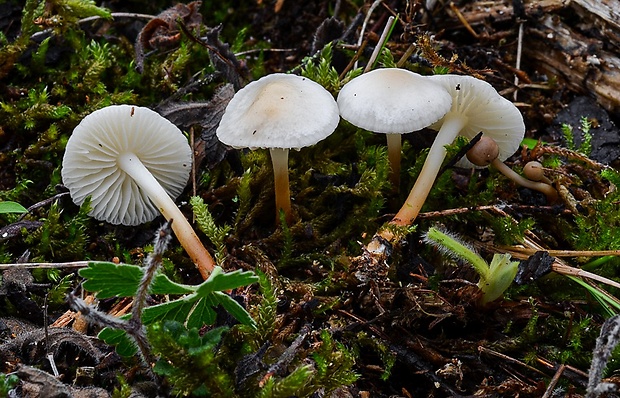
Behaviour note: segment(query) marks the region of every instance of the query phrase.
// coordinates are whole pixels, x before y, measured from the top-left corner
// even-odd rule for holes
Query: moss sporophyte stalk
[[[456,238],[446,233],[435,227],[431,227],[425,235],[425,241],[430,244],[438,248],[443,252],[451,256],[455,256],[468,262],[473,266],[480,276],[480,280],[478,286],[482,292],[481,304],[485,304],[493,301],[500,297],[506,289],[510,286],[516,275],[519,263],[510,261],[510,254],[494,254],[490,266],[485,260]]]

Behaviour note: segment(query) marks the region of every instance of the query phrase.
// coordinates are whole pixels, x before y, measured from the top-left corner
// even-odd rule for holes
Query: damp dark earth
[[[620,0],[405,1],[337,0],[173,1],[0,0],[0,397],[312,397],[349,398],[426,397],[615,397],[620,380],[620,145]]]

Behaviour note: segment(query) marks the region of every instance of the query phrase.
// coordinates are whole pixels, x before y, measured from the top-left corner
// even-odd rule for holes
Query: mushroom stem
[[[280,148],[271,148],[270,151],[274,174],[274,175],[276,210],[276,224],[280,223],[279,214],[280,208],[285,214],[286,222],[290,222],[291,216],[291,211],[290,190],[288,168],[288,158],[289,150]]]
[[[389,179],[393,186],[394,190],[398,191],[400,183],[400,174],[401,152],[401,134],[390,133],[386,134],[387,139],[388,158],[390,165]]]
[[[390,222],[392,224],[403,226],[411,225],[419,213],[430,191],[440,169],[446,154],[445,146],[452,143],[466,123],[467,119],[456,114],[448,113],[430,149],[422,169],[404,204],[398,212]]]
[[[544,193],[546,197],[548,202],[552,203],[556,201],[558,197],[558,194],[555,188],[548,184],[542,182],[538,182],[532,181],[523,177],[514,171],[504,163],[497,158],[491,162],[491,165],[507,177],[514,181],[516,183],[524,187],[538,191]]]
[[[167,221],[173,219],[172,228],[179,241],[197,267],[202,277],[206,280],[216,265],[212,257],[200,241],[195,232],[185,217],[168,194],[134,153],[124,153],[118,157],[118,166],[132,178],[161,212]]]

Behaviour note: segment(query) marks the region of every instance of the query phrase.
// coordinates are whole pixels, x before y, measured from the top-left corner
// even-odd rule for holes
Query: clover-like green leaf
[[[87,279],[84,283],[84,288],[90,291],[97,292],[96,295],[99,299],[114,297],[128,297],[136,294],[140,281],[143,276],[143,269],[137,265],[117,264],[110,262],[89,262],[89,266],[79,271],[79,275]],[[154,279],[150,289],[151,294],[177,294],[179,295],[191,293],[195,290],[194,286],[179,284],[172,281],[163,274],[158,274]]]
[[[143,275],[143,271],[139,266],[123,264],[117,264],[110,262],[91,262],[88,267],[79,270],[79,275],[87,279],[83,285],[84,289],[94,292],[96,292],[96,297],[101,299],[113,297],[127,297],[135,295],[137,291],[139,283]]]
[[[196,290],[199,295],[205,296],[209,293],[217,291],[225,291],[254,283],[258,281],[258,277],[253,272],[238,270],[228,273],[224,273],[221,267],[217,266],[213,271],[207,280],[202,283]]]
[[[8,201],[1,201],[0,204],[0,214],[9,213],[27,213],[28,211],[25,207],[20,204],[16,202]]]

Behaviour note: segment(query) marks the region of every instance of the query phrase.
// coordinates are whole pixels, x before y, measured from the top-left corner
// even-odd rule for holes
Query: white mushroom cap
[[[221,142],[236,148],[266,148],[297,149],[315,144],[330,135],[338,125],[339,119],[338,107],[331,94],[320,85],[307,78],[288,74],[277,73],[265,76],[249,84],[237,92],[227,106],[216,133]]]
[[[450,108],[452,98],[443,86],[425,77],[405,69],[391,68],[373,70],[352,80],[343,87],[338,96],[337,101],[342,117],[354,125],[367,130],[380,133],[397,133],[401,134],[419,130],[426,127],[440,119]]]
[[[442,119],[430,127],[439,130],[445,120],[455,115],[465,119],[463,126],[458,134],[471,139],[480,132],[494,140],[499,145],[499,158],[502,162],[515,153],[518,149],[525,133],[525,127],[522,115],[513,103],[503,97],[488,83],[470,76],[450,75],[436,75],[429,78],[444,86],[452,97],[452,108]],[[456,164],[461,167],[472,168],[476,167],[464,157]]]
[[[76,204],[81,205],[87,197],[91,196],[91,216],[114,224],[137,225],[154,219],[160,212],[131,176],[119,168],[118,164],[120,156],[127,153],[134,153],[170,196],[174,199],[182,192],[188,180],[192,162],[192,153],[186,139],[176,126],[155,112],[147,108],[128,105],[116,105],[98,110],[85,117],[75,129],[68,141],[62,167],[62,179]]]

